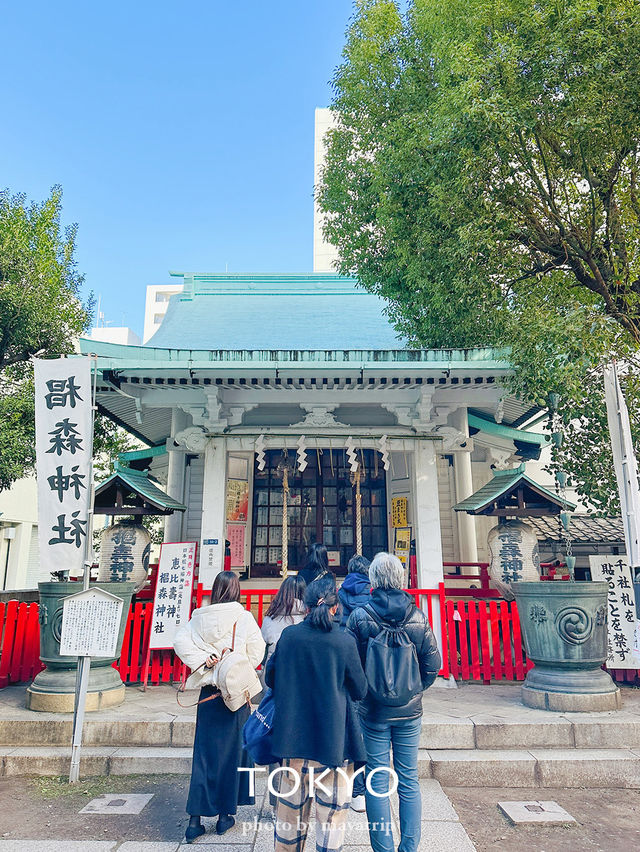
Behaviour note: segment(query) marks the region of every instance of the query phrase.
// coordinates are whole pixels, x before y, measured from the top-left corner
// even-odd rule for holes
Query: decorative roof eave
[[[563,500],[556,494],[533,480],[525,472],[525,465],[521,464],[518,468],[503,470],[494,470],[492,479],[473,494],[452,507],[455,511],[466,512],[473,515],[534,516],[557,514],[563,510],[572,510],[576,508],[575,504]],[[524,487],[541,499],[546,506],[542,508],[538,506],[534,508],[520,507],[498,507],[500,502],[505,503],[510,496]]]
[[[479,417],[469,412],[468,418],[470,430],[477,430],[513,441],[518,441],[536,445],[540,447],[548,446],[550,440],[548,436],[541,434],[522,430],[503,424],[499,424],[494,421]]]
[[[186,511],[186,506],[172,498],[156,485],[149,477],[147,471],[135,470],[116,462],[114,473],[95,487],[94,509],[97,514],[118,514],[122,515],[135,514],[170,514],[175,511]],[[101,504],[99,498],[112,489],[116,490],[116,505]],[[136,505],[125,505],[122,501],[122,492],[123,488],[136,496]]]
[[[180,371],[200,371],[213,370],[223,365],[225,370],[272,369],[314,370],[325,367],[334,370],[365,370],[406,371],[409,366],[415,369],[444,371],[461,370],[473,371],[486,370],[505,373],[511,371],[507,349],[450,349],[428,350],[423,349],[371,350],[207,350],[169,349],[98,342],[88,338],[80,338],[80,350],[82,354],[94,354],[98,356],[98,368],[103,370],[138,371],[161,370]]]

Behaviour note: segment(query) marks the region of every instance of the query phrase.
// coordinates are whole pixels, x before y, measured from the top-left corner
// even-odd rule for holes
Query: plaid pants
[[[343,775],[330,768],[321,779],[320,774],[327,768],[315,761],[298,759],[284,759],[282,765],[297,772],[300,782],[298,789],[292,793],[297,783],[296,774],[287,772],[279,773],[280,793],[276,807],[275,842],[275,852],[304,852],[312,803],[309,770],[312,766],[318,783],[314,785],[316,828],[316,852],[341,852],[343,846],[351,796],[350,786]],[[354,768],[351,763],[342,768],[351,776]],[[329,796],[322,788],[329,790]]]

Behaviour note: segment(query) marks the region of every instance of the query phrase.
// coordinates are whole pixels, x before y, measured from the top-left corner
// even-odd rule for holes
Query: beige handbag
[[[250,704],[251,698],[261,692],[262,688],[256,671],[245,654],[235,650],[235,640],[237,623],[233,625],[232,646],[224,650],[216,667],[216,673],[217,685],[226,706],[233,711],[240,709],[245,703]]]
[[[250,705],[252,698],[263,690],[256,671],[246,656],[240,652],[235,650],[235,644],[237,621],[233,626],[231,647],[223,650],[219,660],[215,666],[217,681],[217,692],[193,704],[186,705],[181,702],[179,697],[180,693],[185,691],[186,679],[186,673],[176,695],[177,703],[183,707],[192,707],[221,697],[228,708],[234,712],[246,704]],[[197,671],[205,666],[206,661],[195,670]]]

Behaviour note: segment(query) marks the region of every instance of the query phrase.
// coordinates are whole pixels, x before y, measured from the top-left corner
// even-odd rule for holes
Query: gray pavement
[[[117,850],[121,852],[175,852],[188,846],[181,841],[186,818],[179,827],[172,821],[165,827],[168,834],[181,837],[171,840],[148,840],[144,838],[145,818],[143,809],[136,832],[136,820],[130,816],[125,828],[117,812],[105,817],[103,812],[96,811],[89,816],[85,805],[73,819],[70,813],[62,823],[68,826],[68,838],[50,839],[40,836],[7,838],[6,834],[0,841],[0,852],[86,852]],[[241,806],[236,817],[236,825],[221,838],[215,834],[215,819],[202,819],[207,831],[192,846],[217,852],[271,852],[274,846],[273,835],[273,814],[268,802],[266,786],[263,781],[257,785],[256,806]],[[458,852],[473,852],[475,848],[462,825],[452,804],[438,782],[432,779],[426,779],[421,782],[423,812],[422,835],[419,852],[445,852],[452,849]],[[360,814],[350,811],[344,852],[359,852],[370,849],[366,814]],[[97,831],[104,825],[105,840],[90,840],[91,830],[86,840],[77,840],[78,829],[86,831],[92,819],[99,820]],[[396,845],[399,839],[397,797],[392,797],[393,827]],[[307,843],[309,852],[315,848],[315,820],[311,818]],[[62,833],[59,827],[48,831],[53,834]],[[131,839],[138,832],[139,839]]]

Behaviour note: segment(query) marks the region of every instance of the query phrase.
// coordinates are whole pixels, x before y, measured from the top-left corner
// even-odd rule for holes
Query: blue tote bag
[[[259,765],[266,765],[280,762],[279,758],[272,753],[272,737],[275,703],[272,690],[268,688],[256,711],[255,710],[248,719],[243,728],[243,745],[255,763]]]

